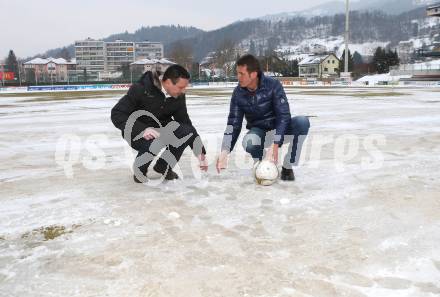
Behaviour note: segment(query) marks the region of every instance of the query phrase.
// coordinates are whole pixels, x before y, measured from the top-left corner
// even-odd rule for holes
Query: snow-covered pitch
[[[252,161],[244,152],[239,141],[226,171],[219,175],[215,172],[214,159],[218,153],[229,107],[231,88],[205,89],[189,89],[187,99],[189,114],[207,146],[210,169],[203,175],[197,169],[197,162],[188,149],[176,170],[183,178],[179,181],[147,186],[133,183],[131,167],[134,155],[110,121],[110,110],[123,93],[83,94],[79,93],[0,95],[0,296],[111,296],[120,297],[185,296],[313,297],[342,296],[431,297],[440,295],[440,89],[380,88],[285,88],[294,114],[309,115],[312,126],[304,147],[299,168],[295,168],[296,182],[280,182],[268,187],[256,186],[252,176]]]

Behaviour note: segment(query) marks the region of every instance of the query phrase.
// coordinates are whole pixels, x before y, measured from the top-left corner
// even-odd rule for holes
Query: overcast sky
[[[216,1],[198,0],[158,0],[154,1],[140,0],[80,0],[70,1],[40,0],[36,1],[26,0],[0,0],[0,10],[2,16],[0,22],[0,58],[6,57],[9,49],[13,49],[17,56],[23,58],[54,48],[64,46],[88,37],[99,39],[104,38],[111,34],[126,31],[133,32],[142,26],[149,26],[178,24],[195,27],[206,30],[217,29],[241,19],[257,17],[275,13],[297,11],[309,8],[327,2],[331,0],[271,0],[267,1],[235,0],[220,0]]]

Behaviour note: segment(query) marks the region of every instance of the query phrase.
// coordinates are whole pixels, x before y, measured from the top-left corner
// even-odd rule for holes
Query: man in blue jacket
[[[233,150],[242,128],[243,117],[247,122],[246,128],[249,130],[243,139],[243,146],[246,152],[250,153],[255,160],[261,160],[264,156],[264,149],[268,148],[265,158],[270,160],[277,164],[278,160],[278,149],[285,141],[290,143],[288,152],[283,161],[281,173],[281,179],[287,181],[293,181],[295,177],[293,172],[292,165],[296,165],[298,161],[302,144],[308,132],[310,125],[308,118],[304,116],[291,117],[289,105],[284,89],[279,81],[263,75],[258,61],[253,55],[244,55],[236,62],[239,85],[233,90],[226,130],[224,134],[220,156],[217,158],[216,167],[218,172],[227,167],[228,154]]]

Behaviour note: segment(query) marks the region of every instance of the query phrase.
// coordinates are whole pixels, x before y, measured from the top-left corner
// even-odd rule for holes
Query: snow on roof
[[[148,59],[143,59],[136,61],[130,64],[133,65],[143,65],[154,64],[154,62],[152,60]]]
[[[265,77],[266,76],[275,77],[282,77],[283,75],[281,73],[277,72],[264,72]]]
[[[398,81],[402,78],[409,78],[412,76],[410,75],[405,75],[395,76],[391,76],[390,73],[386,73],[384,74],[368,75],[361,78],[356,81],[359,82],[369,82],[370,85],[372,85],[382,82]]]
[[[49,61],[45,59],[40,58],[37,58],[33,59],[29,61],[24,63],[25,65],[32,64],[47,64]]]
[[[306,58],[310,57],[311,56],[310,54],[300,53],[298,54],[291,54],[287,56],[285,56],[286,59],[290,61],[296,60],[300,62]]]
[[[133,65],[151,65],[158,64],[171,65],[175,64],[175,63],[168,60],[164,58],[160,59],[144,59],[136,61],[130,64]]]
[[[163,64],[168,64],[172,65],[173,64],[177,64],[173,62],[164,58],[162,58],[161,60],[160,58],[160,63]]]
[[[300,65],[308,65],[319,64],[328,57],[334,54],[329,54],[331,55],[325,55],[313,56],[309,56],[303,59],[299,64]]]
[[[63,58],[55,58],[57,59],[53,59],[50,61],[56,64],[67,64],[67,61]]]
[[[63,58],[54,58],[50,57],[46,59],[40,58],[36,58],[24,63],[24,64],[29,65],[45,65],[51,62],[59,65],[70,64],[72,64],[68,62]]]
[[[429,8],[426,9],[431,9],[440,7],[440,2],[438,3],[434,3],[427,7]]]

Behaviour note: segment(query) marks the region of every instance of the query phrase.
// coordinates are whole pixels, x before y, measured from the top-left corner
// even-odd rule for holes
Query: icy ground
[[[302,163],[296,170],[297,181],[290,183],[280,182],[270,187],[256,186],[250,176],[251,161],[245,155],[239,143],[230,161],[230,168],[219,176],[212,165],[224,129],[231,89],[190,90],[187,101],[190,115],[207,145],[211,167],[205,176],[190,169],[196,165],[190,151],[186,151],[178,171],[184,180],[152,186],[133,184],[130,166],[133,156],[108,118],[110,110],[121,94],[113,94],[103,98],[46,98],[41,94],[0,97],[0,296],[114,296],[147,297],[160,296],[205,297],[224,296],[296,297],[359,296],[440,296],[440,89],[344,89],[316,88],[312,89],[286,89],[294,113],[311,116],[312,127],[302,155]]]

